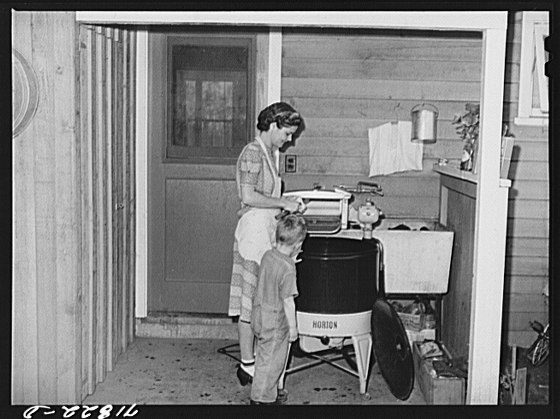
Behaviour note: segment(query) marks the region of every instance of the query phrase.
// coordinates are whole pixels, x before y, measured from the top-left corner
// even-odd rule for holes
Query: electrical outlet
[[[297,170],[297,156],[295,155],[286,155],[285,158],[285,172],[288,173],[295,173]]]

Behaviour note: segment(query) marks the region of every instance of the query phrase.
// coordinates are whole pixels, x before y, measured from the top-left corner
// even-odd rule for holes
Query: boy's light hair
[[[306,221],[300,216],[292,214],[288,214],[280,219],[278,222],[276,232],[276,242],[282,244],[291,245],[304,240],[307,233]]]

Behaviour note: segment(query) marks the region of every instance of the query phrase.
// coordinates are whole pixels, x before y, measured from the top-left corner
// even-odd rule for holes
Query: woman
[[[254,371],[254,355],[253,350],[254,336],[250,326],[252,306],[252,299],[255,291],[261,259],[264,253],[271,248],[275,241],[276,217],[282,210],[296,212],[300,205],[295,198],[286,198],[281,196],[281,180],[279,176],[277,163],[279,150],[285,143],[290,141],[298,129],[303,128],[303,120],[293,107],[283,102],[277,102],[267,107],[260,112],[257,123],[258,134],[254,141],[246,145],[239,156],[236,171],[237,188],[242,207],[239,213],[240,218],[236,227],[233,254],[233,264],[228,315],[239,316],[238,326],[241,363],[236,371],[241,385],[251,382]]]

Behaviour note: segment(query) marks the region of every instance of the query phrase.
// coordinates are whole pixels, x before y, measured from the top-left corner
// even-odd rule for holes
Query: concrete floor
[[[128,405],[137,404],[139,409],[141,405],[247,405],[250,397],[250,385],[242,388],[235,375],[237,361],[229,356],[219,353],[218,349],[236,343],[231,339],[178,338],[137,337],[126,352],[121,355],[113,371],[109,372],[104,382],[98,384],[95,392],[84,400],[83,405]],[[286,376],[285,388],[289,393],[288,405],[328,405],[341,404],[364,405],[425,405],[423,396],[416,384],[409,398],[404,402],[393,396],[379,371],[377,364],[372,366],[366,395],[359,394],[359,378],[326,363],[292,373]],[[295,358],[291,366],[307,362],[306,358]],[[341,365],[349,366],[343,359]]]

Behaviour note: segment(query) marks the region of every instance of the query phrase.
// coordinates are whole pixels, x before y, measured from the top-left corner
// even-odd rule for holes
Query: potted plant
[[[464,143],[460,166],[461,170],[472,171],[478,145],[479,129],[479,123],[480,105],[477,103],[467,103],[465,106],[465,111],[455,115],[451,123],[456,126],[456,131]]]

